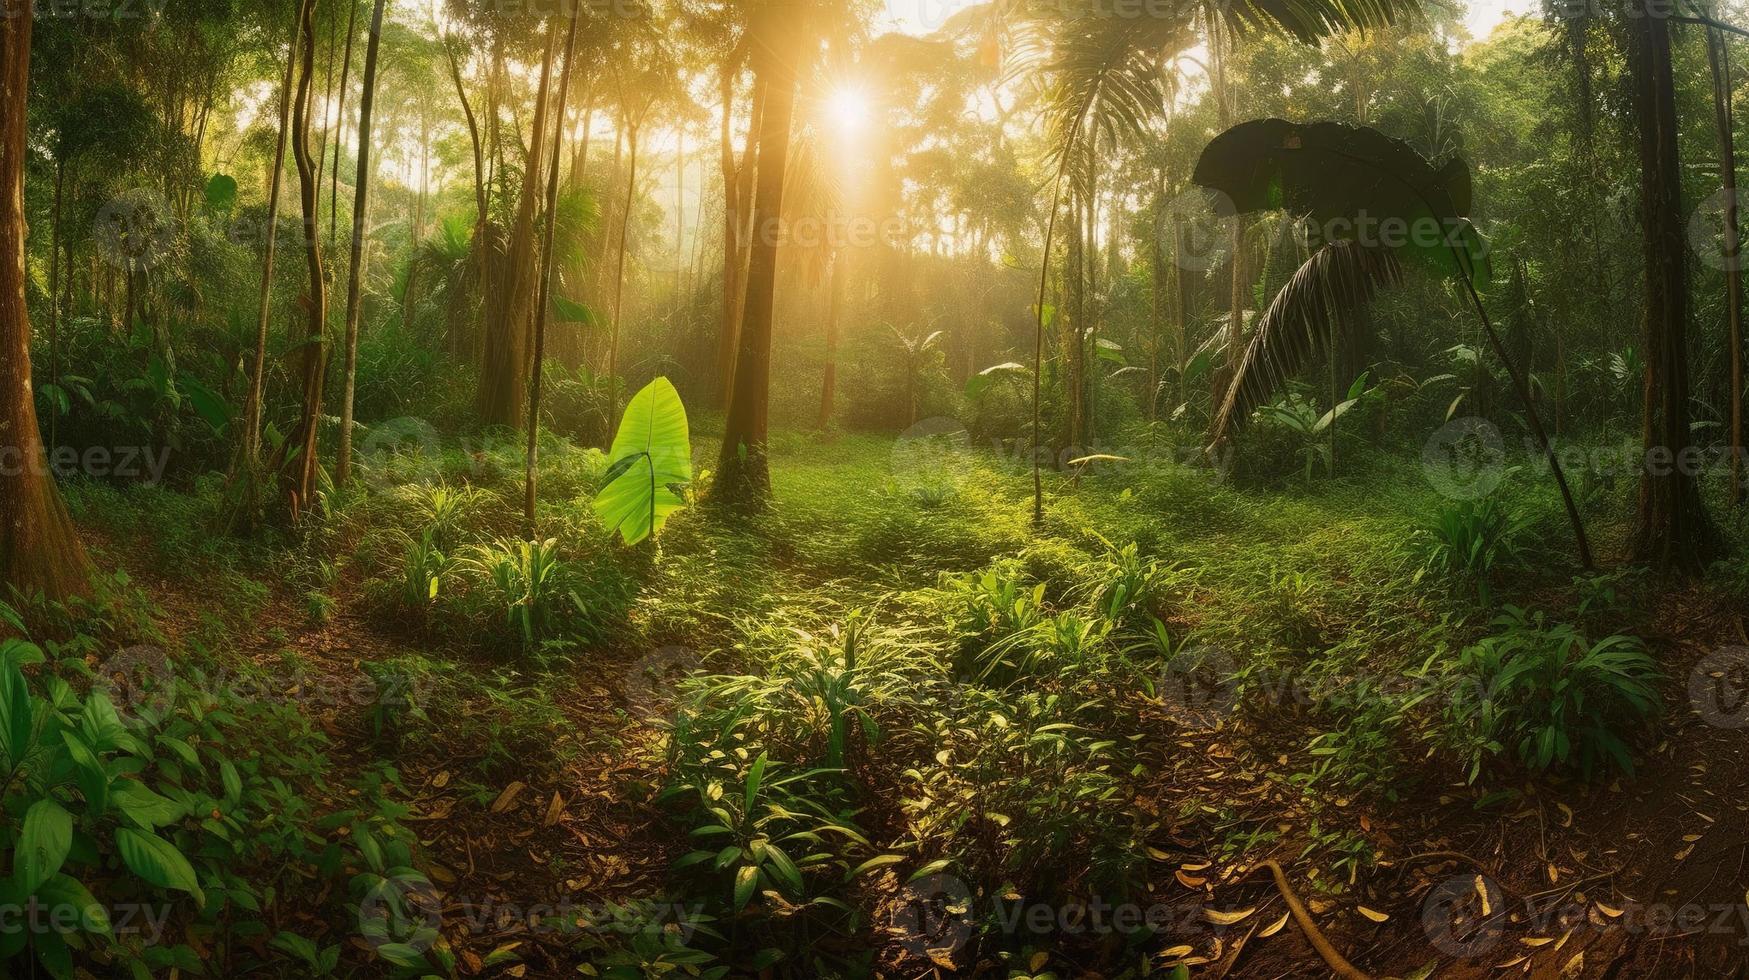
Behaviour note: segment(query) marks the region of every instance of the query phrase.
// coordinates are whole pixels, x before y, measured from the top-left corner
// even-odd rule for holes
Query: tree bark
[[[845,288],[847,253],[841,247],[833,257],[826,327],[826,350],[821,403],[818,424],[819,428],[826,429],[831,425],[834,412],[841,313]]]
[[[497,296],[488,295],[484,341],[483,369],[478,398],[479,415],[487,424],[518,428],[525,422],[530,312],[535,275],[535,212],[538,201],[548,118],[548,97],[556,31],[548,30],[527,157],[515,220],[511,229],[501,275],[492,277]]]
[[[293,113],[291,141],[299,176],[303,242],[309,291],[302,297],[307,317],[306,337],[303,346],[303,401],[300,421],[281,447],[277,463],[287,515],[295,523],[314,497],[319,469],[319,433],[327,352],[326,321],[326,287],[319,235],[319,178],[309,139],[309,113],[316,52],[314,14],[316,0],[301,0],[303,55]]]
[[[1698,573],[1718,551],[1718,538],[1701,500],[1690,452],[1687,257],[1678,150],[1679,121],[1676,110],[1668,20],[1642,0],[1631,19],[1634,105],[1639,150],[1645,289],[1644,343],[1646,354],[1643,430],[1646,457],[1641,473],[1636,523],[1632,537],[1632,553],[1637,561],[1667,569]]]
[[[713,497],[724,503],[752,509],[762,508],[769,502],[770,484],[767,450],[771,343],[776,267],[782,229],[782,209],[792,120],[807,3],[784,4],[781,9],[761,8],[753,49],[764,98],[757,133],[758,169],[744,308],[740,324],[732,393]]]
[[[293,78],[299,50],[300,18],[294,13],[289,40],[285,71],[279,93],[280,108],[274,155],[271,164],[262,274],[257,299],[258,314],[254,353],[251,365],[249,392],[245,399],[243,429],[238,460],[231,479],[241,481],[239,500],[234,526],[251,526],[258,516],[261,473],[260,447],[267,348],[283,163],[293,99]]]
[[[32,391],[30,355],[30,329],[26,296],[24,182],[32,9],[31,0],[5,0],[0,23],[0,205],[0,588],[59,600],[89,593],[92,569],[57,488],[41,440]]]
[[[621,213],[607,368],[607,381],[610,392],[610,410],[606,432],[606,446],[611,446],[618,425],[619,415],[618,351],[620,338],[625,267],[630,220],[635,204],[639,142],[639,121],[628,120],[627,133],[629,157],[625,206]]]
[[[545,354],[545,339],[549,312],[551,283],[555,257],[556,212],[564,125],[554,127],[554,135],[545,191],[545,212],[541,258],[534,322],[526,430],[524,517],[524,536],[531,541],[536,540],[539,417],[542,391],[542,364]],[[576,43],[578,4],[573,4],[570,11],[564,62],[558,92],[555,118],[564,121]]]
[[[1739,224],[1735,163],[1734,130],[1728,50],[1721,32],[1714,27],[1707,30],[1709,64],[1712,77],[1716,123],[1721,149],[1720,172],[1724,203],[1724,215],[1727,330],[1727,353],[1730,386],[1728,430],[1730,455],[1730,501],[1734,508],[1744,503],[1742,475],[1743,451],[1743,371],[1742,326],[1743,302]]]
[[[370,180],[372,121],[379,44],[386,0],[375,0],[365,58],[359,119],[356,182],[354,198],[345,333],[341,416],[335,479],[336,485],[344,487],[350,480],[357,365],[357,353],[361,300],[361,283],[363,271],[363,248],[368,217],[368,192]]]

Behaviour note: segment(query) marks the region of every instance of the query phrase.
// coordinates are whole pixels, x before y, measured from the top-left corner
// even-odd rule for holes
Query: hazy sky
[[[883,20],[885,25],[913,33],[927,33],[937,27],[954,12],[979,0],[885,0],[887,12]],[[1469,0],[1465,19],[1472,35],[1477,38],[1484,38],[1506,13],[1529,13],[1537,8],[1537,0]]]

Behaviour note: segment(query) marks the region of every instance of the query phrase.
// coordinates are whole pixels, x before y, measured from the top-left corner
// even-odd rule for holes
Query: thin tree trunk
[[[59,599],[88,594],[92,568],[55,484],[41,440],[31,387],[30,330],[26,295],[24,183],[32,13],[31,0],[5,0],[0,17],[0,464],[0,530],[0,587]]]
[[[1731,389],[1729,401],[1730,477],[1730,500],[1733,507],[1741,506],[1745,500],[1742,476],[1743,434],[1743,366],[1742,335],[1743,293],[1741,282],[1739,219],[1735,166],[1734,131],[1728,49],[1721,33],[1715,28],[1709,28],[1707,34],[1709,63],[1712,76],[1716,122],[1721,150],[1720,172],[1724,203],[1725,260],[1728,364]]]
[[[542,392],[542,364],[545,354],[545,341],[549,312],[551,283],[555,257],[556,213],[565,112],[575,51],[577,28],[577,5],[573,4],[570,11],[564,62],[557,98],[556,118],[562,124],[554,126],[554,136],[545,192],[545,217],[534,323],[528,402],[527,437],[525,460],[524,529],[527,540],[536,540],[539,416]]]
[[[60,386],[59,345],[60,295],[59,288],[60,249],[64,183],[66,160],[57,158],[51,227],[50,283],[49,294],[50,303],[49,330],[50,363],[49,378],[51,384]],[[58,407],[51,404],[50,410],[48,446],[51,453],[57,444]]]
[[[245,401],[241,447],[233,479],[242,481],[238,515],[245,526],[254,524],[259,509],[260,452],[266,360],[282,175],[293,97],[292,91],[294,68],[298,61],[300,18],[294,13],[289,40],[285,71],[279,93],[280,108],[274,155],[271,164],[266,221],[263,266],[257,301],[258,313],[254,352],[249,377],[249,391]]]
[[[308,289],[303,298],[307,316],[307,329],[303,349],[303,405],[300,421],[281,447],[278,464],[288,517],[295,522],[310,503],[317,486],[319,437],[327,349],[326,324],[326,287],[319,235],[319,182],[317,162],[310,148],[309,116],[316,51],[314,28],[315,0],[302,0],[301,22],[304,50],[293,114],[291,144],[299,175],[300,199]]]
[[[829,288],[828,311],[826,326],[826,348],[822,395],[818,424],[822,430],[830,427],[834,411],[841,312],[845,287],[847,252],[840,247],[832,258],[832,271]]]
[[[350,481],[357,364],[357,354],[363,270],[363,248],[368,217],[368,192],[370,181],[372,121],[379,44],[386,0],[375,0],[366,50],[359,118],[356,181],[354,200],[346,318],[341,415],[335,481],[338,486],[343,487]]]
[[[639,122],[630,122],[627,133],[629,157],[625,206],[621,214],[607,370],[607,381],[610,392],[610,413],[608,417],[606,444],[611,446],[619,420],[619,408],[618,353],[620,336],[627,242],[631,214],[635,204],[639,140]]]
[[[351,57],[356,31],[358,0],[346,0],[349,6],[347,33],[342,63],[339,94],[335,112],[334,136],[332,157],[333,165],[329,175],[330,187],[330,214],[329,247],[330,255],[338,252],[337,231],[338,176],[340,168],[344,129],[344,112],[348,95]],[[355,227],[362,226],[355,220]],[[361,122],[361,146],[363,139]]]
[[[481,297],[487,296],[491,267],[489,206],[484,155],[479,127],[466,94],[458,64],[453,48],[446,37],[444,45],[453,83],[467,124],[473,156],[474,170],[474,183],[477,213],[473,245],[478,264],[478,290]]]

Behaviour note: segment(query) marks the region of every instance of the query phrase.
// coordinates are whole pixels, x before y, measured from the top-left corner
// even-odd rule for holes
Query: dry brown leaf
[[[1548,944],[1554,941],[1554,937],[1526,937],[1520,939],[1520,942],[1527,946],[1534,947],[1540,947]]]
[[[1581,976],[1584,968],[1584,950],[1579,950],[1561,968],[1560,975],[1563,979]]]
[[[1617,918],[1624,914],[1622,909],[1610,906],[1600,901],[1595,903],[1598,911],[1610,918]]]
[[[555,790],[543,820],[543,826],[553,826],[558,822],[563,813],[564,801],[561,795]]]
[[[501,813],[510,807],[526,785],[520,781],[513,781],[504,789],[496,800],[491,804],[490,813]]]
[[[1183,870],[1175,872],[1175,876],[1179,883],[1187,888],[1194,889],[1198,889],[1206,884],[1207,879],[1203,877],[1198,877],[1186,874]]]
[[[1387,921],[1390,917],[1388,914],[1371,909],[1365,906],[1357,906],[1356,910],[1362,915],[1368,919],[1376,923],[1381,923]]]
[[[1556,805],[1561,815],[1561,820],[1559,825],[1564,828],[1571,827],[1574,819],[1574,814],[1571,808],[1563,803],[1557,803]]]
[[[1206,908],[1202,911],[1204,918],[1213,925],[1231,925],[1244,920],[1255,912],[1255,907],[1232,911],[1224,911]]]
[[[1279,919],[1259,931],[1258,936],[1261,938],[1267,938],[1274,935],[1282,930],[1285,926],[1290,917],[1290,913],[1283,913]]]

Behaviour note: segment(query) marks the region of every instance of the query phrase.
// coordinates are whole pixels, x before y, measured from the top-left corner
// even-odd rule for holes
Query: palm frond
[[[1401,265],[1391,251],[1347,242],[1332,242],[1315,252],[1276,295],[1259,321],[1211,428],[1210,445],[1217,446],[1225,441],[1233,427],[1240,425],[1290,377],[1299,372],[1311,358],[1329,349],[1336,331],[1356,329],[1355,311],[1371,301],[1381,288],[1402,281]]]

